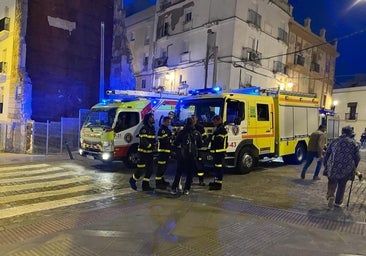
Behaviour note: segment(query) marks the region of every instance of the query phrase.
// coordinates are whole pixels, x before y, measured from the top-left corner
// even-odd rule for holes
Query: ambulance
[[[107,99],[97,104],[90,109],[82,126],[80,133],[80,139],[79,154],[87,158],[100,160],[104,162],[110,162],[116,160],[123,160],[128,167],[134,167],[138,161],[137,149],[139,141],[138,135],[142,125],[143,118],[147,113],[154,112],[156,132],[163,116],[173,113],[177,102],[180,96],[176,94],[125,90],[111,90],[106,93],[115,99]]]
[[[318,128],[319,122],[319,100],[313,94],[298,93],[268,89],[264,90],[259,87],[251,87],[223,93],[219,87],[215,87],[207,89],[189,91],[192,95],[181,99],[177,105],[173,122],[174,127],[182,126],[185,119],[193,114],[197,116],[199,124],[203,125],[207,134],[211,134],[214,130],[213,124],[211,120],[213,116],[218,115],[222,117],[228,133],[228,145],[224,165],[228,168],[236,168],[239,173],[248,173],[255,167],[258,162],[281,157],[288,163],[300,164],[306,155],[310,134]],[[209,163],[213,160],[208,150],[202,150],[201,155],[204,162]]]

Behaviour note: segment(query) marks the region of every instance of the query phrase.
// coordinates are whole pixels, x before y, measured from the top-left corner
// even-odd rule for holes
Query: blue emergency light
[[[245,94],[252,95],[260,95],[260,89],[261,91],[260,87],[256,86],[252,86],[254,87],[250,87],[238,89],[231,90],[230,92],[235,93]]]
[[[222,89],[220,86],[215,86],[211,88],[201,89],[194,89],[189,91],[189,94],[194,95],[210,94],[210,93],[214,94],[218,94],[221,93]]]

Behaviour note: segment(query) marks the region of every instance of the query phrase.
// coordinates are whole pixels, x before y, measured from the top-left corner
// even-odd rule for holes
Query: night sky
[[[329,42],[338,39],[338,47],[337,49],[340,54],[336,62],[336,74],[335,79],[336,83],[343,82],[352,78],[356,73],[366,73],[366,51],[365,47],[366,43],[366,0],[289,0],[289,3],[294,6],[293,16],[297,22],[303,25],[305,18],[311,17],[311,30],[318,35],[321,28],[326,28],[326,38]],[[139,10],[150,6],[155,3],[155,0],[123,0],[128,15]]]

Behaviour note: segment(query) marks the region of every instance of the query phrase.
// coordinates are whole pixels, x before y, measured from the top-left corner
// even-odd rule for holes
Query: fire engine
[[[107,94],[118,98],[114,99],[106,99],[92,107],[89,111],[80,131],[80,141],[79,154],[88,158],[100,160],[104,162],[110,162],[114,160],[123,160],[126,165],[130,167],[134,167],[138,161],[137,147],[139,142],[138,135],[141,128],[144,115],[153,111],[155,119],[155,129],[159,125],[162,117],[174,112],[175,106],[179,97],[177,94],[124,90],[112,90],[107,92]]]
[[[176,107],[173,126],[177,127],[183,125],[184,120],[194,114],[198,117],[198,122],[204,126],[207,134],[213,133],[214,128],[211,120],[214,115],[220,115],[223,119],[228,135],[228,145],[224,165],[229,168],[236,168],[239,173],[249,173],[260,160],[273,159],[281,156],[285,162],[300,164],[305,157],[310,134],[318,128],[319,120],[318,108],[319,102],[315,95],[281,91],[277,89],[262,89],[258,87],[245,88],[223,93],[219,87],[214,87],[207,89],[189,91],[193,95],[180,99]],[[202,159],[207,163],[212,160],[208,150],[201,151]]]

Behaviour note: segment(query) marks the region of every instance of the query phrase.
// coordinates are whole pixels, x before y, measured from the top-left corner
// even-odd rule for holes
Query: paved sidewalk
[[[222,191],[209,191],[194,184],[192,192],[189,196],[172,197],[169,193],[160,191],[150,194],[132,191],[127,195],[93,203],[84,204],[85,211],[80,211],[79,206],[64,208],[64,214],[45,216],[38,222],[24,223],[20,226],[15,223],[5,228],[0,227],[0,255],[49,255],[49,251],[59,255],[221,255],[366,255],[365,239],[366,235],[366,182],[355,181],[349,209],[343,208],[331,210],[327,209],[325,197],[326,181],[324,177],[318,182],[311,179],[315,164],[310,167],[305,180],[300,179],[301,166],[285,166],[281,164],[265,165],[247,175],[225,174]],[[34,161],[46,161],[52,159],[67,160],[69,155],[43,156],[23,156],[0,153],[0,163],[22,163]],[[365,175],[366,166],[364,150],[359,168]]]

